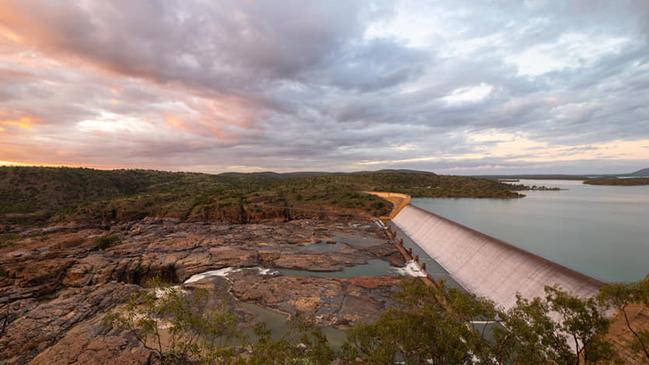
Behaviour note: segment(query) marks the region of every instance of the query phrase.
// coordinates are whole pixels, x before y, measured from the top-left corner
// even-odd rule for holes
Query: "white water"
[[[223,277],[227,279],[229,274],[241,271],[245,269],[256,270],[258,271],[259,275],[276,275],[279,273],[277,271],[267,268],[257,267],[247,268],[243,268],[227,267],[221,269],[208,271],[201,273],[193,275],[191,277],[184,281],[184,284],[187,284],[195,282],[211,277]]]
[[[352,272],[357,275],[342,275],[345,271],[333,272],[315,272],[304,270],[283,269],[279,270],[261,267],[240,268],[232,267],[228,267],[220,269],[208,271],[193,275],[184,281],[184,284],[193,283],[211,277],[222,277],[228,279],[229,274],[239,272],[243,270],[257,270],[259,275],[276,276],[276,275],[303,276],[343,277],[374,276],[379,276],[384,274],[377,275],[372,273],[371,270],[358,270],[358,272]],[[401,276],[421,277],[425,277],[426,273],[419,268],[418,264],[411,260],[407,262],[405,266],[401,267],[386,267],[385,275],[389,275],[391,272]],[[364,269],[368,264],[363,265],[357,265],[358,268]],[[382,260],[371,260],[370,264],[374,261],[384,263]],[[349,271],[352,267],[344,269]]]
[[[179,290],[183,292],[185,292],[179,287],[181,286],[175,285],[177,286],[162,287],[158,287],[154,288],[154,294],[157,299],[159,299],[165,297],[174,291]]]
[[[408,261],[404,267],[400,268],[394,268],[394,271],[398,273],[398,274],[402,276],[421,277],[426,277],[426,273],[421,270],[419,266],[415,261],[411,260],[409,261]]]

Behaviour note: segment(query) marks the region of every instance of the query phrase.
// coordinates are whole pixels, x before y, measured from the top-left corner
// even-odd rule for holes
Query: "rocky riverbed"
[[[93,227],[73,225],[26,229],[6,227],[13,239],[0,245],[0,364],[85,364],[102,363],[137,364],[150,362],[151,354],[139,345],[132,334],[113,328],[102,320],[107,312],[124,302],[149,279],[156,277],[175,285],[180,285],[193,275],[225,268],[235,268],[226,278],[209,276],[185,285],[188,290],[198,285],[215,293],[226,291],[236,302],[251,303],[286,316],[305,313],[313,316],[321,326],[346,327],[359,320],[374,319],[388,304],[401,279],[393,274],[352,277],[305,275],[309,273],[333,272],[382,260],[398,268],[405,264],[395,247],[388,243],[378,227],[369,221],[349,221],[343,222],[304,220],[258,224],[234,225],[183,222],[169,219],[145,219],[141,221],[120,224],[109,227]],[[108,235],[119,237],[118,243],[103,249],[97,246],[97,238]],[[265,272],[246,268],[267,268]],[[280,274],[284,268],[292,275]]]

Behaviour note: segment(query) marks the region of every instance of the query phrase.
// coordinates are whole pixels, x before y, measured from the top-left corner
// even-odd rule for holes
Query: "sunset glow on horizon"
[[[363,2],[323,1],[87,1],[7,0],[0,2],[0,165],[79,166],[107,169],[132,168],[209,172],[240,171],[347,171],[388,168],[405,168],[457,174],[535,173],[621,173],[649,167],[649,2],[637,0],[507,1],[500,2],[400,0]]]

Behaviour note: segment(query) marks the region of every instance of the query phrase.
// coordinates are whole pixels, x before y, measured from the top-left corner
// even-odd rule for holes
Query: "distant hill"
[[[416,170],[408,169],[383,169],[378,171],[379,172],[391,172],[410,173],[416,173],[414,174],[421,173],[425,173],[433,175],[437,175],[437,174],[430,172],[424,172]]]
[[[542,180],[585,180],[589,178],[589,176],[581,175],[554,174],[553,174],[525,174],[521,175],[479,175],[475,177],[477,177],[500,180],[502,179],[511,180],[521,179]],[[601,174],[596,176],[602,176]]]
[[[636,176],[649,176],[649,168],[645,168],[634,172],[629,175]]]
[[[177,173],[147,170],[114,170],[110,171],[79,168],[0,167],[0,231],[2,224],[32,224],[74,219],[81,221],[105,222],[133,220],[149,216],[178,218],[185,220],[204,220],[241,223],[278,218],[288,219],[298,217],[313,218],[325,214],[379,216],[389,211],[390,204],[380,199],[361,192],[366,191],[389,191],[405,193],[417,197],[515,198],[521,195],[514,191],[521,188],[491,180],[471,177],[437,175],[431,172],[390,170],[347,173],[303,172],[283,174],[271,172],[249,173],[227,173],[218,175],[195,173]]]
[[[279,173],[270,171],[245,173],[239,172],[229,172],[218,174],[218,176],[235,177],[263,177],[280,179],[280,178],[303,177],[329,176],[354,175],[359,175],[375,173],[404,173],[421,174],[436,175],[435,173],[415,170],[407,169],[382,169],[375,171],[361,171],[344,173],[346,172],[329,172],[307,171],[293,172]]]
[[[639,177],[626,177],[624,178],[598,178],[586,180],[583,182],[584,184],[597,185],[625,186],[632,186],[649,185],[649,178]]]

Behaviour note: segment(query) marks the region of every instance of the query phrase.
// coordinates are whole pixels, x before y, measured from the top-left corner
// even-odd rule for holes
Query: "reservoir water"
[[[649,272],[649,186],[596,186],[583,184],[579,181],[553,180],[520,180],[524,185],[540,185],[565,189],[560,191],[528,191],[525,198],[508,200],[494,199],[435,199],[421,198],[413,199],[412,204],[507,242],[578,271],[604,281],[635,281],[644,278]]]

